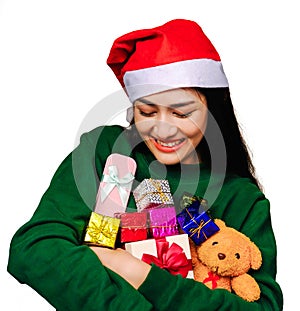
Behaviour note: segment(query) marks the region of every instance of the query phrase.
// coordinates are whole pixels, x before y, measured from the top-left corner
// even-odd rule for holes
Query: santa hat
[[[180,19],[176,19],[168,22],[161,26],[150,29],[144,29],[131,32],[120,37],[115,40],[112,47],[108,58],[107,63],[113,71],[132,102],[141,97],[171,89],[183,87],[198,87],[209,88],[228,87],[228,82],[223,69],[220,58],[218,53],[199,25],[192,21]]]

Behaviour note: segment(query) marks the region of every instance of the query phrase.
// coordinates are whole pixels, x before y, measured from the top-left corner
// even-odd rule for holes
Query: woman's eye
[[[192,113],[193,112],[185,113],[173,112],[174,115],[179,118],[188,118]]]
[[[146,112],[141,110],[139,111],[140,115],[141,115],[145,117],[149,117],[153,116],[155,112]]]

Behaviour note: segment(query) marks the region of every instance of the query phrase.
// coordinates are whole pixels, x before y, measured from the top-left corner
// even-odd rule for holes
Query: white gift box
[[[141,260],[144,254],[148,254],[156,257],[158,256],[157,252],[156,241],[155,239],[147,239],[147,240],[125,243],[125,247],[126,251],[130,252],[132,255]],[[175,243],[181,247],[186,256],[188,260],[191,260],[191,254],[188,235],[186,234],[180,234],[178,235],[168,236],[164,238],[169,242],[169,247],[171,247],[172,243]],[[194,275],[192,270],[191,269],[188,273],[187,278],[189,278],[193,279]]]

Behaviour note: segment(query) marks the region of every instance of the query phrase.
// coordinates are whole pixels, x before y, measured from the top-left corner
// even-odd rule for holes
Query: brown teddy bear
[[[224,222],[219,219],[214,219],[215,223],[219,226],[220,230],[197,247],[191,240],[192,261],[195,280],[203,283],[211,289],[219,288],[223,288],[229,291],[234,291],[237,295],[250,302],[257,301],[260,297],[260,289],[254,278],[247,273],[250,268],[258,270],[262,263],[262,257],[259,249],[248,237],[234,229],[226,226]]]

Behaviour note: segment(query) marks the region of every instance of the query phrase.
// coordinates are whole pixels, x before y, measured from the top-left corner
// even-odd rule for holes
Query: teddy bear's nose
[[[218,253],[218,257],[220,260],[224,260],[226,257],[226,255],[222,253]]]

